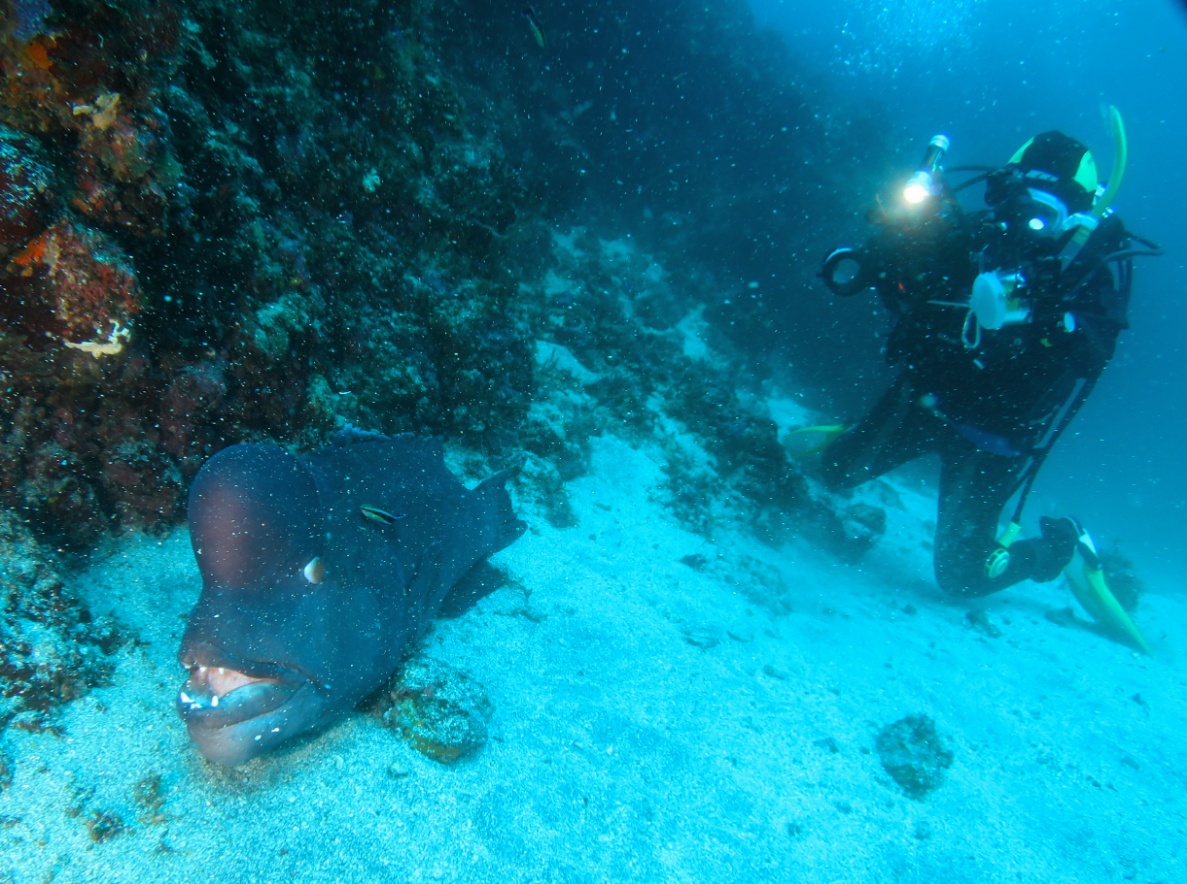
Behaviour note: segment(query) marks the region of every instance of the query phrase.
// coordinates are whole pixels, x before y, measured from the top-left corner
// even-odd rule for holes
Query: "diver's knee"
[[[974,598],[990,594],[999,588],[988,574],[985,561],[967,554],[943,555],[938,549],[934,562],[934,572],[938,584],[945,593],[955,598]]]

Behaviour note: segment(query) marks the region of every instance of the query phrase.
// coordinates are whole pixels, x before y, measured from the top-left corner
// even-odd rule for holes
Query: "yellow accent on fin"
[[[1102,569],[1087,562],[1077,553],[1065,573],[1072,591],[1082,608],[1113,637],[1135,646],[1148,656],[1151,652],[1141,633],[1107,586]]]
[[[787,433],[783,440],[783,444],[789,456],[799,459],[818,453],[828,447],[839,435],[849,428],[843,425],[826,425],[796,428]]]

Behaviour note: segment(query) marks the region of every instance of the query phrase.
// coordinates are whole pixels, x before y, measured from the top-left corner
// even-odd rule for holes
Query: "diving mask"
[[[1028,187],[1025,191],[1008,198],[995,208],[994,214],[997,219],[1005,223],[1007,227],[1027,231],[1034,235],[1045,237],[1059,236],[1066,228],[1069,214],[1066,204],[1057,197],[1045,191]]]

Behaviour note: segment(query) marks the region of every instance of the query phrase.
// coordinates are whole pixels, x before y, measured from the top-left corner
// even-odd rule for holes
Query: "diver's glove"
[[[1056,518],[1044,516],[1039,521],[1043,544],[1032,579],[1039,582],[1055,581],[1071,561],[1075,553],[1077,544],[1084,531],[1078,522],[1070,517]]]

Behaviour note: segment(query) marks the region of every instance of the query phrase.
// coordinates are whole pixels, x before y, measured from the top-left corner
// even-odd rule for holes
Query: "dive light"
[[[918,168],[907,181],[902,193],[904,200],[910,205],[918,205],[931,196],[937,195],[939,191],[935,178],[939,165],[950,146],[950,140],[946,135],[937,134],[930,141]]]

